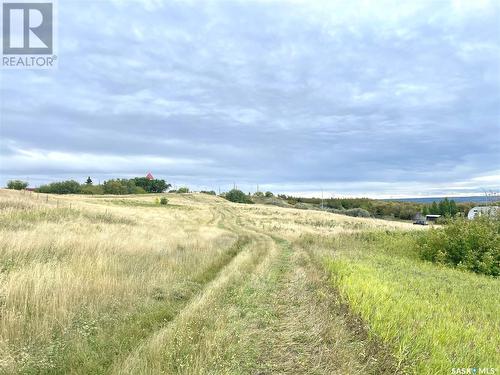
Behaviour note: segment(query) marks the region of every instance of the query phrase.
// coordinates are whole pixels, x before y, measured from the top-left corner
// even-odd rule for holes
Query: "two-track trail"
[[[126,356],[117,358],[108,370],[115,374],[368,374],[390,373],[394,371],[390,357],[367,335],[363,326],[347,312],[346,308],[339,302],[335,291],[309,252],[255,221],[249,213],[239,207],[215,202],[208,205],[212,216],[210,224],[232,232],[239,240],[241,247],[230,260],[179,312],[170,322],[144,339]]]
[[[0,374],[340,374],[401,373],[385,350],[367,333],[367,329],[341,302],[324,266],[324,257],[334,255],[328,244],[324,251],[308,245],[307,238],[336,238],[340,234],[403,225],[399,223],[347,217],[320,212],[270,206],[234,204],[222,198],[199,194],[168,194],[168,205],[159,205],[160,195],[96,196],[40,196],[0,190]]]

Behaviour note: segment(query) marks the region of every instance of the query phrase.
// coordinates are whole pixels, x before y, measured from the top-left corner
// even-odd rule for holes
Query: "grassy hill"
[[[422,228],[401,222],[351,217],[323,212],[274,206],[234,204],[217,197],[201,194],[169,194],[166,207],[155,202],[159,195],[109,196],[57,196],[0,190],[0,373],[91,374],[369,374],[402,373],[425,374],[450,373],[453,367],[499,367],[500,329],[500,280],[423,262],[414,254],[414,238]]]

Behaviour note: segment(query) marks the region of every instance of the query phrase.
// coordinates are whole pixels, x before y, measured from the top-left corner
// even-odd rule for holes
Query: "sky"
[[[27,179],[31,186],[69,178],[84,182],[88,175],[95,181],[146,175],[147,171],[177,186],[187,185],[194,189],[226,191],[235,185],[245,191],[266,190],[283,193],[305,195],[390,197],[411,196],[472,195],[488,190],[500,191],[500,1],[258,1],[66,0],[58,2],[58,68],[51,70],[0,70],[0,185],[13,178]]]

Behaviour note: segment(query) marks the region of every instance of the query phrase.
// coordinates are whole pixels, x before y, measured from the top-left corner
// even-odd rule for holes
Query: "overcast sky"
[[[288,1],[66,1],[59,1],[59,67],[53,71],[1,70],[1,184],[12,178],[29,179],[32,186],[60,179],[74,178],[83,182],[89,174],[95,180],[145,175],[148,171],[179,186],[184,184],[200,189],[226,190],[235,183],[245,191],[262,190],[319,195],[322,188],[326,195],[373,196],[407,196],[479,193],[484,189],[500,189],[500,1],[492,1]]]

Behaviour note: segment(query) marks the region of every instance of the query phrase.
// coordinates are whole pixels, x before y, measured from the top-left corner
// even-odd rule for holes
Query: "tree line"
[[[369,216],[381,218],[392,218],[406,220],[413,220],[418,213],[425,215],[430,214],[441,215],[445,217],[465,216],[475,204],[471,202],[464,202],[458,203],[451,199],[446,198],[442,201],[429,204],[423,203],[396,201],[387,201],[364,198],[330,198],[326,199],[298,197],[283,195],[278,195],[278,199],[293,206],[303,208],[302,204],[307,204],[315,208],[320,208],[327,211],[354,216]],[[64,194],[87,194],[98,195],[107,194],[114,195],[160,193],[167,191],[172,186],[163,179],[149,179],[145,177],[137,177],[130,179],[111,179],[95,185],[89,176],[86,182],[82,184],[74,180],[55,182],[41,186],[35,190],[41,193]],[[250,193],[246,194],[237,188],[220,195],[230,201],[240,203],[250,203],[259,202],[263,199],[276,199],[271,191],[257,192],[252,195]],[[7,188],[21,190],[27,187],[29,183],[19,180],[13,180],[8,182]],[[175,190],[168,191],[174,193],[188,193],[189,189],[185,186]],[[216,195],[215,191],[202,191],[201,193],[212,195]]]
[[[41,193],[58,194],[82,194],[99,195],[106,194],[117,195],[134,194],[163,193],[172,186],[163,179],[148,179],[144,177],[137,177],[130,179],[112,179],[105,181],[101,184],[95,185],[89,176],[83,185],[77,181],[73,180],[60,181],[42,185],[34,190]],[[7,187],[10,189],[22,190],[29,186],[27,182],[16,180],[8,182]]]
[[[325,210],[333,210],[337,213],[347,212],[354,209],[360,209],[364,210],[374,217],[383,218],[392,218],[404,220],[413,220],[418,213],[425,215],[430,214],[441,215],[447,217],[453,217],[459,215],[466,215],[471,208],[476,205],[472,202],[464,202],[458,203],[451,199],[446,198],[439,202],[435,201],[431,204],[411,202],[395,201],[388,201],[365,198],[330,198],[326,199],[297,197],[282,195],[278,196],[293,206],[299,203],[307,203],[319,207],[322,205]]]

